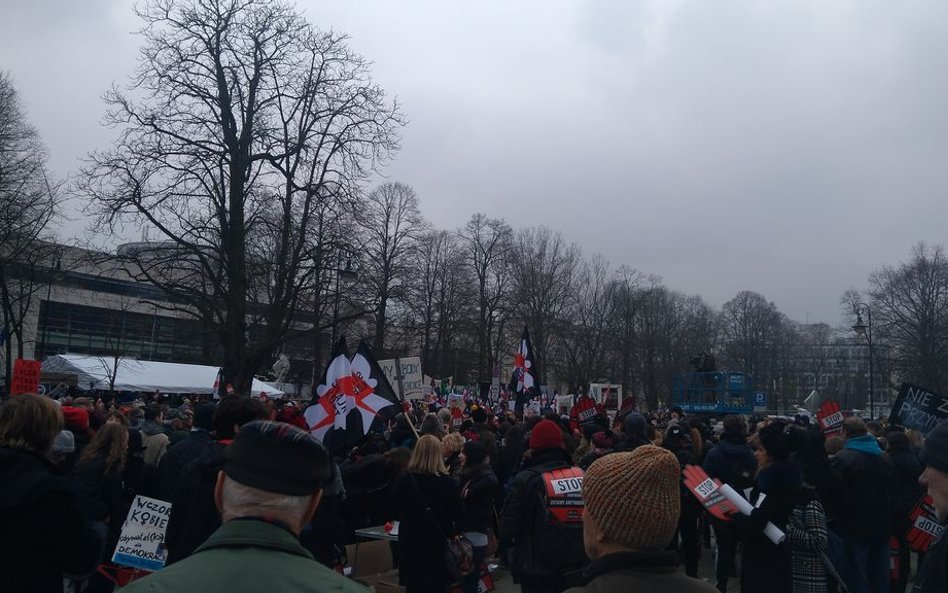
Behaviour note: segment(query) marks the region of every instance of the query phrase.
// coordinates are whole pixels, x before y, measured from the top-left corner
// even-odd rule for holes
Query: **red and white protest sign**
[[[925,495],[919,502],[910,514],[912,525],[906,536],[912,550],[923,553],[928,551],[930,546],[941,534],[943,527],[939,522],[933,506],[931,496]]]
[[[25,393],[36,393],[39,387],[41,371],[41,362],[36,360],[18,359],[14,363],[13,374],[10,389],[10,395],[17,395]]]
[[[570,410],[570,421],[571,429],[576,430],[582,424],[595,418],[599,412],[595,401],[587,395],[582,395],[577,400]]]
[[[825,400],[817,412],[817,418],[821,429],[824,435],[830,435],[842,433],[842,426],[844,418],[839,403],[833,400]]]
[[[729,514],[737,513],[737,509],[719,491],[721,484],[717,479],[712,480],[700,466],[686,465],[683,471],[684,483],[708,511],[712,515],[721,520],[730,521]]]

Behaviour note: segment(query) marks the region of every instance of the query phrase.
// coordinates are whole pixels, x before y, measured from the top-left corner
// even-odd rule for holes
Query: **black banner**
[[[948,397],[929,391],[922,387],[907,383],[903,383],[889,418],[889,424],[899,425],[909,429],[916,429],[925,436],[939,423],[948,417]]]

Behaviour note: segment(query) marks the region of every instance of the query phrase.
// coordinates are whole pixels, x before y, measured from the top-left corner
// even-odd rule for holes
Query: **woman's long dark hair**
[[[96,458],[103,458],[105,462],[105,472],[107,473],[115,469],[120,472],[124,469],[127,456],[128,444],[128,429],[119,423],[107,423],[100,428],[91,441],[85,448],[77,464],[79,466],[83,465]]]

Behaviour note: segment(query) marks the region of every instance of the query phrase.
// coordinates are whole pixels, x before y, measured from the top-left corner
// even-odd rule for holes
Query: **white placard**
[[[398,396],[408,400],[418,400],[423,399],[425,392],[424,376],[422,372],[420,357],[407,357],[398,359],[402,377],[401,386],[404,393],[399,393],[399,385],[396,370],[396,359],[380,360],[378,363],[393,389]]]
[[[153,571],[163,568],[167,557],[167,551],[163,543],[171,509],[171,503],[138,495],[135,497],[121,531],[118,543],[111,561],[116,564]]]

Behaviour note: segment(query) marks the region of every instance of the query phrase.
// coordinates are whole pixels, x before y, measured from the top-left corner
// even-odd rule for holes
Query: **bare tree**
[[[406,274],[410,271],[411,252],[425,225],[420,213],[416,194],[410,186],[400,183],[385,183],[374,189],[367,197],[357,220],[364,238],[363,250],[368,266],[368,280],[371,284],[375,313],[374,349],[379,355],[385,352],[386,324],[388,320],[388,308],[390,301],[404,299],[406,288]]]
[[[542,226],[522,229],[516,234],[512,258],[512,298],[517,316],[529,325],[538,366],[543,374],[553,339],[553,328],[563,318],[568,305],[581,255],[578,247],[574,244],[568,244],[561,233]]]
[[[495,313],[499,313],[502,302],[509,293],[509,269],[513,234],[511,228],[504,220],[491,218],[481,213],[476,213],[459,232],[464,244],[465,262],[472,272],[477,284],[477,309],[478,313],[477,330],[478,373],[481,380],[489,376],[491,367],[495,364],[491,347],[491,336],[495,320]]]
[[[587,388],[589,383],[603,379],[607,366],[606,354],[610,340],[608,333],[613,301],[607,297],[612,285],[608,282],[609,270],[608,261],[597,255],[582,264],[577,274],[575,289],[571,292],[564,322],[558,333],[556,362],[573,393],[578,393]]]
[[[942,392],[948,391],[948,259],[942,246],[930,246],[920,242],[913,249],[909,260],[893,267],[887,266],[873,273],[869,279],[869,292],[872,315],[874,347],[890,347],[895,368],[899,374],[930,389]]]
[[[175,297],[175,308],[196,317],[216,333],[221,346],[224,381],[246,394],[255,372],[264,367],[287,336],[313,278],[309,236],[314,230],[314,212],[321,201],[349,199],[376,164],[397,147],[396,131],[402,121],[395,105],[386,103],[383,90],[372,82],[366,61],[347,48],[345,36],[317,31],[288,4],[239,0],[153,0],[136,10],[144,23],[140,64],[127,89],[114,88],[106,97],[109,123],[121,130],[114,148],[92,154],[78,185],[89,198],[99,226],[119,236],[128,225],[158,229],[160,244],[120,253],[137,280],[151,282]]]
[[[0,71],[0,320],[6,335],[4,342],[4,375],[8,388],[11,377],[12,358],[24,358],[24,324],[33,305],[35,295],[51,281],[51,272],[54,268],[54,246],[45,240],[51,238],[51,226],[59,216],[61,201],[60,184],[49,182],[46,171],[47,153],[36,130],[28,122],[12,80],[6,73]]]

